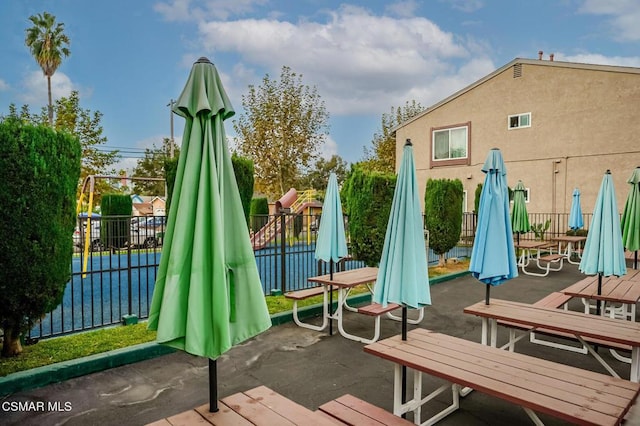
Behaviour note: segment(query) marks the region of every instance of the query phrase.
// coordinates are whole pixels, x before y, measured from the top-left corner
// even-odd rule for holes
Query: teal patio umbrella
[[[517,234],[517,241],[519,244],[520,238],[520,234],[528,232],[532,229],[531,228],[528,217],[525,197],[526,189],[522,181],[520,179],[513,190],[513,207],[511,215],[511,219],[512,231]]]
[[[636,167],[631,176],[627,182],[631,185],[625,204],[623,214],[621,220],[623,244],[627,250],[634,252],[634,268],[638,269],[638,250],[640,250],[640,167]]]
[[[573,230],[581,229],[584,225],[582,212],[580,198],[580,192],[578,188],[575,188],[572,195],[572,201],[571,208],[568,220],[568,227]]]
[[[380,263],[372,300],[384,306],[394,302],[402,306],[402,339],[407,340],[407,307],[418,309],[431,304],[427,258],[424,236],[423,221],[411,141],[407,139],[403,149],[403,154],[398,174]],[[406,367],[402,369],[402,400],[406,400]]]
[[[157,330],[157,342],[209,359],[210,411],[217,411],[217,384],[216,359],[233,346],[267,330],[271,324],[228,149],[223,121],[235,114],[233,108],[226,94],[215,66],[206,58],[200,58],[193,66],[185,87],[172,110],[185,119],[184,134],[165,237],[149,314],[148,329]]]
[[[506,281],[518,276],[513,236],[509,214],[509,208],[508,189],[506,181],[506,169],[502,155],[499,149],[493,148],[489,153],[482,168],[485,178],[478,209],[478,223],[472,251],[469,269],[473,276],[486,285],[486,294],[485,303],[489,305],[490,287],[499,285]]]
[[[338,262],[348,254],[344,226],[344,219],[338,187],[336,174],[332,172],[330,175],[324,201],[323,204],[315,251],[315,258],[323,261],[329,263],[330,271],[330,279],[333,280],[334,264]],[[330,287],[330,300],[329,302],[330,310],[333,303],[333,293]],[[332,334],[332,321],[329,322],[330,334]]]
[[[598,282],[597,293],[601,294],[602,276],[621,276],[626,274],[626,265],[622,240],[622,235],[614,185],[610,170],[607,170],[603,178],[594,208],[592,217],[579,268],[581,272],[590,275],[598,274]],[[600,315],[600,301],[596,301],[596,314]]]

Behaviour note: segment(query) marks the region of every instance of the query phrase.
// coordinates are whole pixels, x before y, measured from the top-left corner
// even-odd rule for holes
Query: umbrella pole
[[[486,305],[489,305],[490,295],[490,284],[486,284],[485,302]]]
[[[634,256],[634,269],[638,269],[638,252],[636,249]]]
[[[602,274],[600,272],[598,275],[598,281],[597,294],[600,295],[601,295],[602,278]],[[601,301],[598,299],[596,302],[596,314],[599,316],[601,313]]]
[[[331,285],[329,287],[329,313],[331,313],[333,308],[333,289]],[[333,280],[334,264],[333,260],[331,258],[330,263],[330,278],[331,282]],[[332,328],[333,322],[331,318],[329,321],[329,329],[330,335],[332,335],[333,327]]]
[[[404,364],[402,367],[402,383],[401,398],[402,404],[406,404],[407,394],[407,372],[406,367]],[[402,332],[401,336],[403,341],[407,341],[407,332],[408,314],[408,310],[406,306],[402,306]],[[402,413],[402,418],[406,418],[406,413]]]
[[[520,232],[518,232],[516,233],[517,241],[517,245],[521,244],[520,243]]]
[[[217,360],[209,359],[209,382],[210,404],[209,411],[213,413],[214,412],[218,412],[218,408],[217,379]]]

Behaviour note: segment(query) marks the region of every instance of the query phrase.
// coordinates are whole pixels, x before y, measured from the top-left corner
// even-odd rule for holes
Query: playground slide
[[[310,191],[304,191],[300,197],[295,189],[291,188],[288,192],[281,197],[275,204],[277,213],[283,209],[289,209],[293,213],[298,213],[302,212],[311,204],[312,200]],[[264,226],[251,237],[251,242],[254,250],[262,249],[272,242],[281,231],[282,222],[278,216],[275,216]],[[295,215],[288,215],[285,220],[285,226],[288,226],[290,222],[294,219]]]

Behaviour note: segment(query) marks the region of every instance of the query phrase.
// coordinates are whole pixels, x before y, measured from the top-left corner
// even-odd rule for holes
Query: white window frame
[[[531,127],[531,112],[526,112],[528,113],[523,113],[511,115],[508,116],[507,122],[508,130],[512,130]],[[512,127],[511,124],[511,120],[515,117],[519,118],[518,119],[518,125]],[[528,124],[526,125],[521,125],[522,117],[528,117]]]
[[[527,187],[525,189],[525,202],[527,205],[530,201],[530,189],[531,188]],[[512,203],[514,202],[512,198],[510,201],[510,203]]]
[[[469,130],[468,126],[464,125],[465,126],[459,126],[447,128],[437,129],[432,130],[432,162],[439,162],[454,161],[469,158]],[[451,157],[451,143],[451,139],[449,136],[449,157],[447,158],[435,159],[435,134],[441,132],[448,132],[450,136],[451,131],[459,129],[465,129],[465,156],[461,157]]]

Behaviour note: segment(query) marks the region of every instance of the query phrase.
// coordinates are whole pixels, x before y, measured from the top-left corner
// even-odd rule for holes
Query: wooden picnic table
[[[442,392],[451,392],[452,403],[422,424],[434,424],[459,408],[463,386],[521,406],[536,425],[542,423],[536,412],[550,415],[571,423],[595,425],[619,425],[634,402],[640,390],[640,385],[622,379],[513,352],[505,351],[455,337],[423,329],[415,329],[408,332],[406,341],[396,336],[365,346],[364,351],[394,363],[394,415],[412,411],[415,418],[421,419],[421,407]],[[413,393],[409,392],[410,401],[402,402],[401,366],[413,369]],[[423,397],[423,373],[446,380],[448,383]],[[436,405],[442,406],[441,396]]]
[[[609,342],[615,345],[628,345],[631,349],[631,367],[628,379],[636,383],[640,381],[640,323],[609,318],[577,312],[497,299],[491,299],[488,305],[483,301],[465,308],[463,312],[482,317],[482,343],[495,347],[497,343],[497,331],[498,321],[511,323],[531,330],[544,329],[547,334],[556,332],[563,337],[567,335],[573,336],[585,346],[588,350],[603,366],[612,376],[619,376],[598,353],[593,349],[592,344],[586,339],[596,339],[605,344]],[[512,341],[515,337],[510,334],[510,340],[509,349],[513,350]]]
[[[574,264],[578,264],[581,262],[571,260],[573,253],[579,253],[579,249],[575,248],[583,243],[588,238],[585,236],[576,236],[562,235],[551,238],[552,240],[558,242],[558,253],[565,254],[567,262]],[[564,251],[562,249],[562,243],[566,243],[566,247]]]
[[[209,412],[209,405],[206,404],[185,412],[152,423],[146,426],[204,425],[228,426],[247,426],[298,425],[335,426],[336,422],[328,418],[321,413],[310,410],[292,401],[264,386],[260,386],[253,389],[231,395],[218,401],[219,411],[214,413]]]
[[[548,241],[542,241],[522,240],[522,241],[514,243],[514,247],[521,250],[521,252],[516,265],[519,266],[524,274],[535,276],[547,276],[550,271],[559,271],[562,267],[562,262],[564,259],[564,255],[555,255],[541,256],[540,249],[550,246]],[[538,268],[544,272],[534,272],[526,269],[532,261],[535,261]],[[559,263],[559,267],[551,268],[551,263]],[[540,261],[546,261],[546,265],[541,265]]]

